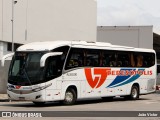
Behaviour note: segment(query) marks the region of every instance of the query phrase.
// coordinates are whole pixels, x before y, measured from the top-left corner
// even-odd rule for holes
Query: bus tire
[[[68,88],[65,94],[65,99],[64,97],[63,104],[66,105],[72,105],[76,102],[77,98],[77,96],[75,90],[71,88]]]
[[[139,97],[139,90],[138,86],[134,85],[133,85],[131,89],[131,91],[130,96],[129,96],[131,100],[137,100]]]
[[[36,105],[44,105],[46,103],[44,102],[34,102],[34,101],[32,102]]]

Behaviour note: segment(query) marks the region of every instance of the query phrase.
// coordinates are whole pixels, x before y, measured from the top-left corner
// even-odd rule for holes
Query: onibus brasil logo
[[[130,69],[111,70],[111,68],[85,68],[84,70],[87,81],[91,88],[98,88],[102,86],[103,84],[107,79],[107,77],[111,75],[116,76],[113,80],[107,87],[107,88],[111,88],[121,86],[132,82],[139,78],[142,75],[152,75],[152,71],[151,70],[145,71],[145,69],[138,69],[138,70],[130,68]]]

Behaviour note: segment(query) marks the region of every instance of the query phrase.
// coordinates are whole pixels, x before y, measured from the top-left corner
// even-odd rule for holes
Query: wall
[[[3,42],[0,42],[0,61],[3,55]]]
[[[0,94],[3,94],[1,93],[5,94],[7,89],[6,90],[7,86],[8,72],[9,67],[10,63],[10,60],[5,61],[5,65],[3,68],[1,65],[1,61],[2,57],[4,54],[8,54],[9,52],[7,50],[7,43],[5,42],[1,42],[0,40]],[[10,57],[9,59],[11,59]]]
[[[97,4],[96,0],[17,0],[18,1],[14,6],[14,42],[23,44],[36,41],[43,41],[64,40],[79,40],[92,41],[96,41],[97,23]],[[8,53],[7,48],[7,42],[12,42],[12,21],[11,23],[12,15],[12,0],[0,0],[0,61],[2,56]],[[0,67],[0,93],[6,93],[6,86],[8,70],[9,62],[6,63],[4,68]]]
[[[153,32],[152,30],[153,26],[104,26],[100,26],[98,27],[97,28],[97,41],[102,42],[108,42],[112,44],[119,45],[135,47],[142,48],[149,48],[153,49]]]
[[[2,40],[3,27],[2,23],[3,25],[3,18],[2,20],[3,16],[2,18],[3,14],[3,0],[0,0],[0,40]]]
[[[3,68],[0,63],[0,94],[5,94],[7,90],[7,85],[8,73],[10,62],[11,61],[7,61],[6,60],[5,65]],[[0,60],[0,62],[1,62],[1,61]]]
[[[16,0],[18,1],[14,6],[14,42],[19,43],[26,43],[36,41],[41,41],[62,40],[77,40],[96,41],[96,28],[97,20],[96,22],[97,12],[97,4],[95,0]],[[0,12],[0,17],[1,15],[2,16],[3,20],[3,41],[10,41],[11,43],[11,35],[12,29],[11,30],[12,23],[11,25],[12,13],[12,0],[4,0],[0,0],[0,4],[3,1],[3,17]],[[2,21],[1,17],[0,18],[0,22]],[[0,33],[2,33],[1,30]]]
[[[4,42],[0,41],[0,60],[1,60],[3,56],[9,53],[11,52],[7,50],[7,42]],[[10,59],[11,59],[11,58],[10,57]]]

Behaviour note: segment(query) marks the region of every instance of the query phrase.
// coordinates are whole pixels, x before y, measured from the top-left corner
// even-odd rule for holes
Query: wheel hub
[[[73,94],[71,92],[67,92],[65,98],[66,101],[68,102],[72,102],[73,98]]]
[[[132,94],[133,98],[136,98],[138,94],[136,89],[135,88],[132,90]]]

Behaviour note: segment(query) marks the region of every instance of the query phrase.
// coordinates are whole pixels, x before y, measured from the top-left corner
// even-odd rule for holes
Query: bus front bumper
[[[12,91],[7,90],[7,93],[10,100],[23,101],[45,101],[45,97],[44,93],[45,95],[45,90],[44,90],[37,92],[33,92],[26,94],[28,93],[24,94],[25,93],[21,91],[20,93],[16,93]]]

